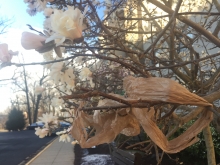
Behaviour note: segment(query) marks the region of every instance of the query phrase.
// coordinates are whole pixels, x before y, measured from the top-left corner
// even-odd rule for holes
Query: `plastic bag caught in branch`
[[[137,120],[132,120],[130,124],[132,126],[124,128],[120,133],[123,134],[127,136],[136,136],[137,132],[138,130],[139,132],[139,124]],[[100,100],[98,104],[98,107],[103,106],[109,106],[109,107],[113,106],[117,106],[124,105],[124,104],[118,102],[110,99],[102,99],[104,100]],[[93,116],[94,121],[96,121],[96,122],[101,124],[102,120],[101,119],[101,113],[100,111],[96,111]],[[117,120],[117,116],[118,114],[125,115],[130,115],[129,113],[130,109],[121,109],[117,111],[119,113],[115,115]],[[117,97],[121,99],[126,99],[123,96],[116,94],[111,93],[110,95]]]
[[[209,125],[209,124],[212,120],[213,113],[211,111],[205,110],[203,112],[199,119],[190,127],[182,134],[176,138],[170,141],[169,141],[159,128],[153,119],[154,114],[154,110],[152,107],[150,111],[149,112],[147,107],[142,109],[138,108],[134,108],[133,107],[132,112],[134,115],[138,120],[142,126],[146,133],[156,145],[157,145],[164,151],[168,153],[176,153],[190,146],[198,141],[197,134],[201,132],[205,127]]]
[[[149,78],[136,78],[129,76],[124,79],[123,86],[127,94],[129,99],[138,99],[150,101],[154,102],[155,101],[159,101],[171,103],[184,104],[194,105],[201,106],[211,106],[213,105],[202,98],[190,92],[185,88],[176,82],[170,79],[153,77]],[[154,112],[152,108],[149,112],[147,108],[133,108],[132,112],[138,120],[144,129],[147,134],[155,144],[156,144],[163,150],[168,153],[175,153],[180,151],[193,144],[198,141],[197,134],[201,132],[206,126],[208,126],[211,121],[213,116],[212,112],[205,109],[199,119],[181,135],[173,140],[169,141],[167,139],[160,129],[157,126],[154,120],[152,119]]]
[[[125,91],[129,98],[125,98],[119,95],[113,94],[115,97],[122,98],[126,100],[143,100],[151,102],[160,102],[180,104],[185,104],[201,106],[205,106],[204,110],[199,119],[182,134],[178,137],[172,140],[168,141],[167,137],[166,137],[158,127],[153,117],[155,112],[152,107],[149,112],[147,108],[132,108],[131,113],[129,108],[125,109],[121,109],[116,112],[114,111],[102,112],[98,111],[93,115],[89,115],[83,112],[78,110],[76,117],[73,123],[72,135],[79,143],[83,148],[88,148],[99,144],[112,142],[119,133],[122,133],[128,136],[134,136],[140,133],[140,129],[139,124],[140,124],[151,139],[151,140],[163,150],[168,153],[175,153],[180,151],[193,144],[198,141],[197,134],[203,130],[210,122],[212,120],[213,114],[212,112],[205,109],[206,106],[213,106],[211,104],[202,98],[190,92],[185,88],[176,82],[172,80],[163,78],[135,78],[130,76],[125,78],[123,83]],[[107,106],[122,105],[122,104],[112,100],[104,99],[99,102],[98,106]],[[85,128],[89,126],[93,127],[96,131],[94,136],[88,138],[88,134]],[[121,112],[124,115],[120,115]]]
[[[165,78],[152,77],[148,78],[136,78],[131,76],[127,76],[129,77],[124,78],[123,85],[125,91],[128,96],[128,98],[133,99],[138,99],[155,102],[159,101],[160,102],[183,104],[202,106],[212,106],[212,104],[211,104],[202,98],[190,92],[185,88],[184,87],[173,80]]]
[[[93,116],[87,114],[82,111],[78,111],[78,115],[73,122],[72,137],[78,141],[82,148],[89,148],[93,146],[105,143],[108,143],[112,142],[121,131],[128,136],[135,136],[139,134],[140,133],[140,129],[138,121],[131,115],[121,116],[116,114],[118,113],[114,112],[107,112],[102,114],[101,113],[99,118],[97,119],[100,121],[94,121]],[[87,127],[89,126],[93,127],[96,131],[94,136],[88,138],[88,134],[86,131],[86,127]]]

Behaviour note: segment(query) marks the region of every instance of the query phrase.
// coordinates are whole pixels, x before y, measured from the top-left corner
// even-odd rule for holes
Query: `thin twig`
[[[166,31],[170,26],[175,19],[177,14],[178,14],[178,12],[182,2],[182,0],[179,0],[177,4],[176,8],[171,18],[167,24],[164,28],[158,35],[156,39],[154,41],[149,47],[149,48],[145,50],[144,54],[147,54],[149,50],[153,48],[160,39],[164,34]],[[142,6],[144,6],[143,4],[142,2]]]
[[[132,145],[126,147],[126,149],[132,148],[132,147],[146,143],[148,143],[152,141],[150,140],[146,140],[148,141],[144,141],[136,143]]]
[[[161,163],[164,155],[164,151],[163,151],[159,160],[157,164],[158,165]]]
[[[133,138],[134,137],[130,137],[124,141],[118,148],[120,149],[126,142]]]
[[[156,156],[157,164],[158,165],[160,159],[158,149],[156,144],[153,144],[155,151]]]
[[[88,137],[89,138],[91,134],[95,131],[95,128],[91,128],[93,129],[89,132]]]
[[[162,120],[166,118],[172,114],[178,106],[179,105],[174,105],[171,110],[159,119],[160,120]]]

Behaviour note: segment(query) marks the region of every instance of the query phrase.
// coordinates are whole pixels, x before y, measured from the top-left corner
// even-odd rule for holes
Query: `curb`
[[[36,155],[34,157],[30,158],[29,156],[24,159],[26,160],[24,160],[20,163],[17,165],[28,165],[32,162],[39,156],[48,148],[50,147],[57,138],[60,138],[58,137],[57,137],[53,139],[47,143],[33,154],[34,155]]]

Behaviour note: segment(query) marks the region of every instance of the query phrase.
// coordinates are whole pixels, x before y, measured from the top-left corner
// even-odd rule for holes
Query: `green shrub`
[[[199,141],[193,145],[185,149],[179,153],[178,154],[180,161],[184,162],[184,165],[207,165],[207,153],[206,146],[203,134],[202,132],[198,134]],[[219,134],[211,124],[210,127],[212,135],[212,138],[214,146],[215,152],[215,156],[218,163],[220,160],[219,156],[220,154],[220,136]],[[190,122],[186,124],[175,133],[172,138],[174,138],[186,131],[186,129],[194,123],[194,121],[190,121]]]
[[[26,122],[24,118],[23,112],[15,108],[11,110],[8,115],[8,119],[6,123],[6,129],[9,130],[15,131],[22,130],[25,128]]]

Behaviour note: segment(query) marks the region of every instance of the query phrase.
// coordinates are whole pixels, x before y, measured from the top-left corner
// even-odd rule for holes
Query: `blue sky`
[[[7,33],[3,35],[0,35],[0,43],[7,43],[10,49],[14,51],[18,51],[24,55],[24,58],[25,62],[39,62],[43,60],[41,55],[35,51],[33,50],[27,51],[22,48],[20,43],[21,35],[23,31],[30,31],[26,25],[26,24],[30,24],[33,27],[38,30],[43,28],[43,24],[44,18],[43,13],[38,13],[36,16],[32,17],[26,12],[27,6],[28,5],[23,2],[23,0],[12,0],[14,1],[6,0],[1,0],[0,3],[0,18],[7,18],[12,19],[13,22],[11,26],[7,29]],[[10,90],[10,84],[5,86],[0,86],[0,98],[1,102],[0,107],[0,112],[4,111],[7,106],[10,105],[10,98],[14,96],[14,95]],[[2,69],[0,69],[0,79],[6,79],[11,78],[14,72],[15,68],[16,67],[6,67]],[[27,67],[28,70],[39,70],[39,66],[37,66],[38,67],[37,69],[33,67],[30,69],[30,67]],[[18,57],[13,57],[12,62],[18,62]],[[9,82],[5,81],[7,82],[3,82],[3,84],[7,84]]]
[[[9,49],[14,51],[18,51],[24,55],[24,59],[26,63],[35,62],[40,62],[43,60],[41,55],[35,51],[31,50],[27,51],[22,48],[20,43],[21,35],[23,31],[30,31],[26,24],[30,24],[35,29],[39,30],[43,29],[43,25],[44,17],[43,13],[37,13],[37,15],[32,17],[26,12],[27,6],[28,5],[23,2],[23,0],[1,0],[0,3],[0,18],[4,17],[11,18],[13,19],[13,23],[8,30],[7,34],[1,35],[0,36],[0,43],[7,43],[9,47]],[[4,109],[9,105],[10,105],[10,98],[14,96],[14,94],[10,92],[10,84],[6,86],[1,87],[1,83],[0,85],[0,101],[1,99],[0,108],[0,112],[5,110]],[[0,80],[3,79],[7,79],[11,78],[15,69],[15,67],[6,67],[2,69],[0,69]],[[25,67],[29,70],[27,71],[33,70],[33,72],[41,69],[40,66],[31,66],[29,67]],[[17,57],[13,57],[12,62],[18,62],[18,58]],[[103,9],[99,9],[99,14],[103,16]]]
[[[14,22],[12,25],[12,27],[17,28],[22,28],[27,24],[29,24],[33,26],[33,27],[37,27],[42,28],[42,23],[44,19],[44,17],[42,13],[38,13],[36,16],[32,17],[28,15],[26,11],[27,7],[27,4],[24,3],[23,0],[13,0],[13,2],[9,0],[4,0],[0,2],[0,16],[2,17],[13,18]]]

